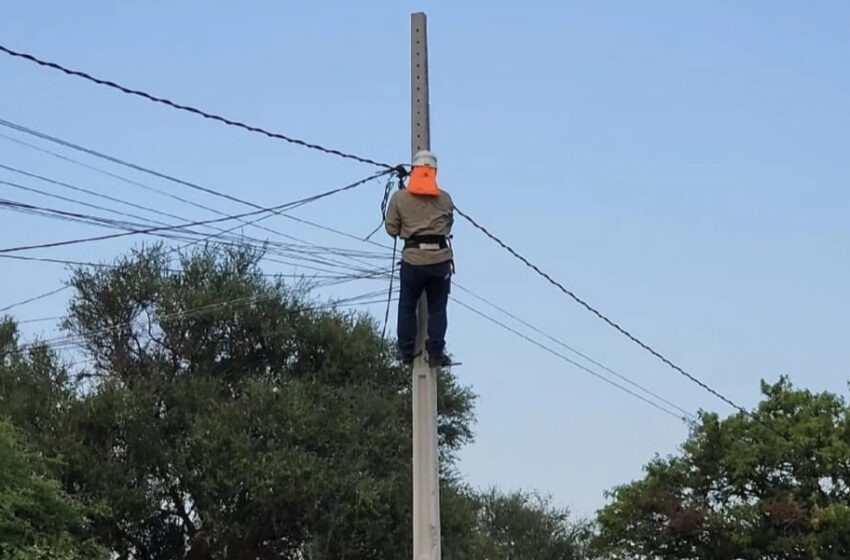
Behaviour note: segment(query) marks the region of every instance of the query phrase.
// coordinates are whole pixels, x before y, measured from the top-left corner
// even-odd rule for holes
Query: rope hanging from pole
[[[400,191],[404,186],[403,180],[410,174],[403,166],[398,166],[394,169],[395,174],[389,177],[386,183],[383,198],[380,206],[381,216],[381,221],[362,241],[369,241],[373,235],[378,232],[385,222],[387,208],[391,193],[394,180],[397,180],[397,187]]]
[[[363,241],[367,241],[378,231],[385,222],[387,208],[391,194],[394,180],[398,190],[404,189],[404,180],[408,174],[407,170],[402,166],[398,166],[395,170],[395,175],[389,178],[386,183],[385,190],[381,204],[381,222]],[[398,244],[398,238],[394,236],[390,275],[390,279],[385,312],[384,322],[381,336],[382,340],[386,340],[386,332],[388,328],[389,315],[392,299]]]
[[[398,237],[394,238],[392,255],[390,279],[385,312],[384,323],[381,336],[382,340],[386,340],[386,331],[387,331],[393,292],[393,286],[397,254]]]

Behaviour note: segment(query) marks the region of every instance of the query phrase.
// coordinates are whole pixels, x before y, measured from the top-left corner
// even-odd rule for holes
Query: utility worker
[[[453,269],[453,253],[449,243],[453,219],[453,201],[448,193],[438,188],[436,181],[437,159],[430,151],[422,150],[415,155],[407,187],[396,192],[389,202],[385,219],[385,229],[390,236],[404,238],[400,277],[400,292],[397,333],[399,357],[404,364],[413,363],[417,330],[417,303],[424,290],[427,297],[428,319],[426,348],[429,366],[434,367],[448,367],[452,362],[445,353],[445,336],[447,328],[447,305]]]

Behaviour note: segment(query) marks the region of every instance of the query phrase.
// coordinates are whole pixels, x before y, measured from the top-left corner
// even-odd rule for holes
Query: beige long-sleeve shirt
[[[396,192],[391,198],[386,212],[385,229],[389,235],[406,239],[419,235],[432,235],[449,236],[453,225],[453,201],[448,193],[441,190],[439,196],[424,196],[411,194],[405,188]],[[453,259],[452,248],[429,250],[412,247],[403,251],[402,260],[413,265],[427,265],[443,263]]]

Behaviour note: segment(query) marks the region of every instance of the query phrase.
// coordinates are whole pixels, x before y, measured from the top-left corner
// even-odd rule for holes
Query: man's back
[[[413,195],[405,189],[396,192],[391,199],[387,210],[385,226],[388,234],[406,239],[423,235],[446,236],[450,235],[453,223],[453,201],[448,193],[441,190],[438,196]],[[417,265],[436,264],[452,260],[453,256],[451,248],[428,250],[416,248],[409,248],[403,252],[403,259],[410,264]]]

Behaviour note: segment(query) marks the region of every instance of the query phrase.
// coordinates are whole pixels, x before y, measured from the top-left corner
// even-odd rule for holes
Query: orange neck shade
[[[432,167],[424,166],[414,166],[411,172],[407,188],[411,194],[429,196],[439,196],[440,192],[436,180],[437,169]]]

